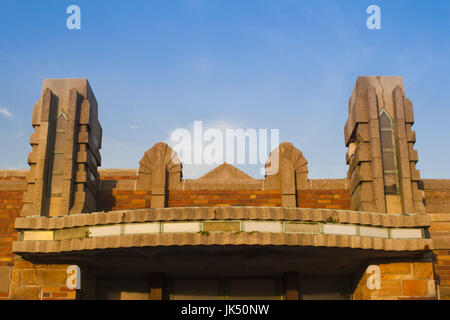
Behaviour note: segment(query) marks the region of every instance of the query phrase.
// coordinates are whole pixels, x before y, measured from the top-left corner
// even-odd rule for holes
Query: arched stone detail
[[[138,179],[136,189],[151,191],[152,195],[151,204],[152,208],[165,207],[166,197],[166,193],[169,187],[174,187],[181,182],[182,174],[182,165],[176,152],[165,143],[159,142],[146,152],[141,160],[138,175]]]
[[[283,206],[292,207],[296,207],[296,190],[304,189],[307,188],[308,176],[308,163],[301,151],[288,142],[283,142],[276,149],[272,151],[266,163],[266,180],[268,188],[276,188],[281,190]]]

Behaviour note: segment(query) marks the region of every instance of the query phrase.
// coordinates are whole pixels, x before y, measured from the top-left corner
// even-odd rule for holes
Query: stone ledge
[[[271,207],[181,207],[177,208],[144,209],[93,213],[72,215],[60,217],[20,217],[15,219],[15,229],[22,229],[45,230],[122,223],[198,220],[268,220],[328,222],[333,221],[342,224],[352,224],[387,227],[403,228],[410,227],[429,227],[431,218],[427,215],[401,215],[374,213],[345,210]]]
[[[450,179],[423,179],[424,186],[424,190],[426,191],[441,190],[449,190],[450,192]]]
[[[29,171],[30,170],[18,170],[14,169],[8,170],[0,170],[0,177],[22,177],[22,178],[26,177],[26,176]]]
[[[372,250],[397,251],[417,251],[432,250],[432,239],[387,239],[342,235],[310,234],[276,233],[213,233],[208,235],[196,233],[162,233],[156,234],[124,235],[54,241],[17,241],[13,243],[13,253],[58,253],[87,250],[140,247],[175,246],[218,245],[257,245],[270,246],[274,245],[283,246],[303,246],[349,248]]]
[[[254,232],[265,233],[302,233],[325,234],[360,236],[374,238],[409,239],[418,239],[425,238],[423,228],[390,228],[370,227],[351,224],[342,224],[318,222],[306,223],[290,221],[230,220],[226,221],[212,220],[197,221],[191,221],[150,222],[144,223],[126,223],[103,225],[99,225],[88,227],[80,227],[51,230],[22,230],[20,233],[20,240],[24,241],[33,240],[48,241],[57,240],[80,239],[94,237],[100,237],[133,234],[162,233],[231,232],[245,232],[250,233]]]

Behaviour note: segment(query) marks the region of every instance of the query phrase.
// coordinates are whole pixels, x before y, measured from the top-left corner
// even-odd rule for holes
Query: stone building
[[[183,179],[182,167],[172,149],[164,143],[157,143],[145,152],[137,169],[97,169],[101,164],[102,129],[99,122],[97,101],[87,79],[61,79],[44,81],[40,99],[34,106],[32,117],[31,151],[28,158],[29,171],[0,170],[0,299],[358,299],[450,299],[450,180],[423,179],[416,167],[418,154],[414,147],[415,141],[413,108],[400,77],[359,77],[350,98],[344,134],[347,151],[348,176],[341,179],[309,179],[307,159],[297,147],[284,142],[270,154],[267,164],[279,163],[279,170],[261,179],[254,179],[231,165],[223,164],[199,179]]]

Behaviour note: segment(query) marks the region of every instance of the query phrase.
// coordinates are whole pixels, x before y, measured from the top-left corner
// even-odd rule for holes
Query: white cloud
[[[142,128],[142,126],[136,125],[132,125],[131,124],[130,129],[134,129],[133,130]]]
[[[0,114],[1,114],[7,117],[8,118],[12,118],[15,116],[10,112],[9,112],[7,108],[3,107],[0,107]]]

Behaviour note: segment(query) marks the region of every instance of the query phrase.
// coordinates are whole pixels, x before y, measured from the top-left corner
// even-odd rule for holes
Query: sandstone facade
[[[344,133],[349,169],[347,178],[322,180],[308,178],[308,162],[302,152],[290,143],[283,143],[270,154],[266,167],[277,161],[279,170],[263,179],[254,179],[231,165],[223,164],[199,179],[182,179],[182,164],[168,145],[159,142],[146,151],[137,169],[99,169],[102,131],[99,121],[97,101],[86,79],[67,79],[45,80],[40,99],[35,106],[32,117],[34,132],[29,139],[33,150],[28,158],[30,170],[0,170],[0,299],[177,299],[181,298],[274,299],[450,299],[450,180],[422,179],[416,167],[418,154],[414,147],[415,142],[413,105],[406,97],[402,79],[398,77],[359,77],[349,101],[349,113]],[[68,288],[68,265],[80,266],[81,288]]]

